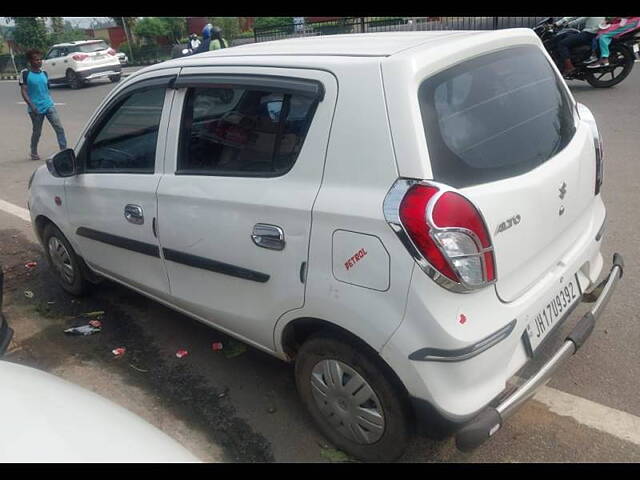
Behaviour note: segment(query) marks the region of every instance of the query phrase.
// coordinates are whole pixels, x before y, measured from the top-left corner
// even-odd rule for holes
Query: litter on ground
[[[139,372],[146,373],[150,372],[147,370],[141,369],[137,367],[132,364],[129,364],[133,369]]]
[[[176,357],[178,358],[182,358],[188,355],[188,351],[184,350],[178,350],[176,353]]]
[[[85,336],[100,332],[101,330],[101,326],[95,326],[88,324],[90,325],[85,325],[74,327],[64,330],[64,333],[72,335],[80,335]]]
[[[121,357],[125,354],[126,350],[124,347],[120,347],[113,350],[112,351],[113,355],[117,357],[117,358]]]
[[[34,297],[34,293],[33,292],[29,290],[25,290],[24,293],[25,297],[28,298],[32,298]]]
[[[227,359],[230,359],[241,355],[246,352],[247,348],[245,344],[243,343],[232,340],[227,341],[227,347],[224,352]]]
[[[29,262],[25,264],[25,268],[29,269],[33,268],[37,266],[37,262]]]

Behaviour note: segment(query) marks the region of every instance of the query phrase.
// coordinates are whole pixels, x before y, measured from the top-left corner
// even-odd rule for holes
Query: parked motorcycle
[[[592,86],[598,88],[604,88],[616,85],[624,80],[632,72],[640,38],[640,26],[613,39],[610,46],[609,66],[591,69],[585,63],[591,55],[591,45],[580,45],[570,50],[571,63],[576,67],[570,74],[564,75],[564,79],[586,81]],[[579,33],[578,29],[564,28],[555,24],[553,17],[547,17],[535,26],[533,30],[540,38],[544,46],[551,56],[561,72],[563,68],[554,47],[564,36],[572,34]]]

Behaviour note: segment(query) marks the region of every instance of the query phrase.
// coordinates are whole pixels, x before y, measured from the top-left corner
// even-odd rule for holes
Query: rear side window
[[[435,180],[457,187],[471,186],[523,174],[537,167],[559,152],[569,143],[575,132],[571,103],[563,85],[546,58],[538,48],[533,46],[521,46],[485,55],[446,70],[424,81],[419,88],[419,101],[428,148]]]
[[[178,167],[178,174],[192,174],[238,176],[281,176],[292,168],[301,149],[317,104],[317,100],[301,95],[244,87],[205,87],[189,89],[183,112]]]

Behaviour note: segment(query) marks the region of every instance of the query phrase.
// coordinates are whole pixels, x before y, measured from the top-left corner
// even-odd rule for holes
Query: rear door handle
[[[251,237],[254,243],[255,244],[260,247],[275,250],[283,250],[285,246],[284,232],[282,228],[274,225],[264,224],[259,223],[254,226]]]
[[[132,204],[127,204],[124,209],[124,215],[127,220],[131,223],[138,225],[144,224],[144,219],[143,210],[140,206]]]

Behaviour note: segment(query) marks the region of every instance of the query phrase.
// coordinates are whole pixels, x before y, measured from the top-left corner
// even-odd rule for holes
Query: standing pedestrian
[[[22,96],[27,104],[28,113],[31,119],[33,128],[31,139],[31,160],[40,160],[37,150],[39,140],[41,135],[43,123],[45,116],[56,133],[59,149],[63,150],[67,148],[65,133],[53,101],[49,93],[48,74],[42,70],[42,51],[33,49],[26,52],[28,68],[21,71],[19,81]]]

